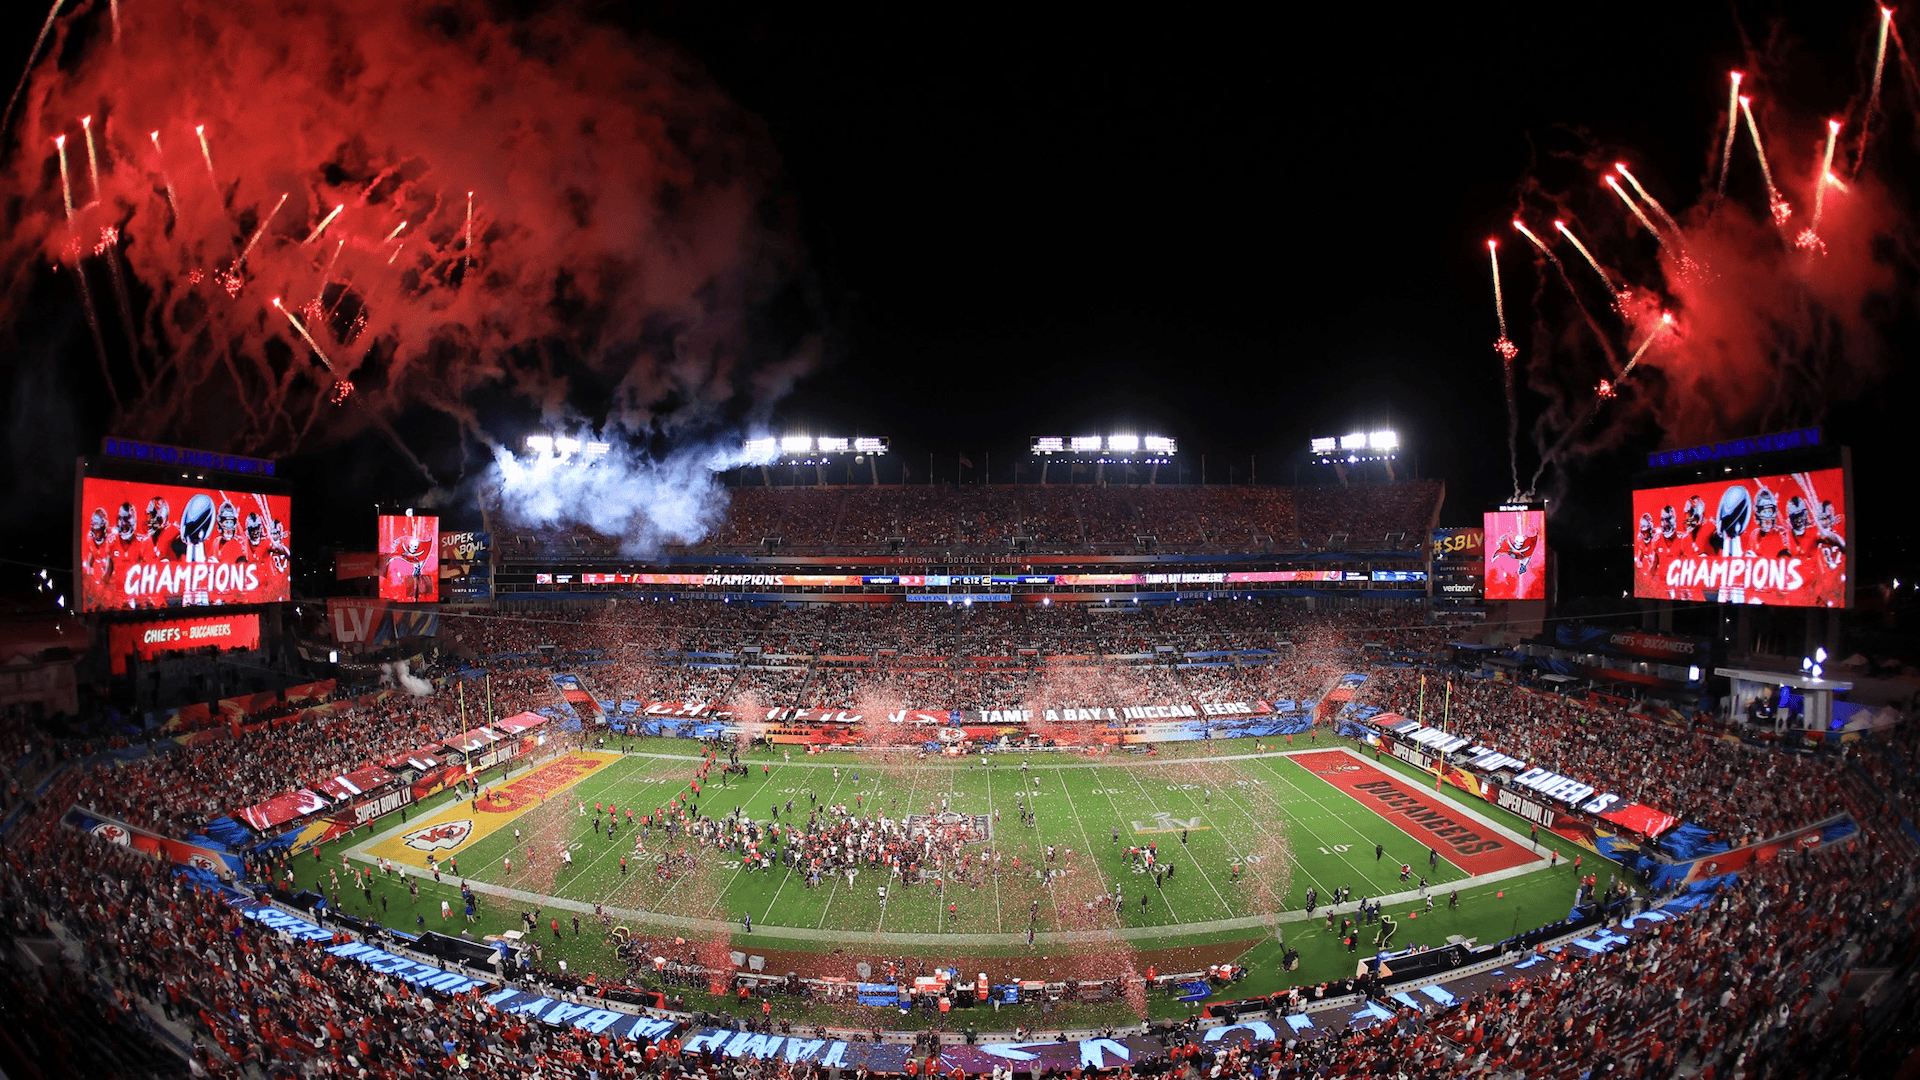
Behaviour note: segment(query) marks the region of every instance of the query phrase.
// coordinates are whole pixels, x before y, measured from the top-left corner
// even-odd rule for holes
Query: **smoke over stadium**
[[[476,2],[417,7],[339,0],[264,12],[193,1],[95,8],[55,20],[9,127],[7,239],[0,253],[10,272],[49,271],[83,294],[113,431],[255,454],[311,450],[375,428],[417,464],[457,443],[481,460],[528,421],[573,421],[646,435],[735,418],[771,402],[811,362],[804,331],[777,325],[769,312],[788,298],[801,266],[778,189],[779,164],[762,129],[680,54],[557,11],[509,22]],[[674,467],[662,479],[690,484],[692,472]],[[9,291],[14,316],[26,293]]]

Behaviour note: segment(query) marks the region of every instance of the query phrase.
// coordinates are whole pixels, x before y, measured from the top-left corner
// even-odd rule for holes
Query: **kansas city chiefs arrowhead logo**
[[[92,830],[93,834],[108,842],[124,846],[130,846],[131,837],[128,829],[113,823],[102,823]]]
[[[406,845],[416,850],[427,851],[457,848],[470,836],[473,826],[470,819],[460,819],[445,822],[415,830],[404,835],[403,839]]]

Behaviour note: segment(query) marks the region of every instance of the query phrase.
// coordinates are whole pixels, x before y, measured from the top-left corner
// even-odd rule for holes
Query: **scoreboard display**
[[[1646,598],[1803,607],[1847,607],[1849,596],[1850,548],[1847,525],[1849,485],[1845,468],[1705,480],[1633,492],[1634,595]]]

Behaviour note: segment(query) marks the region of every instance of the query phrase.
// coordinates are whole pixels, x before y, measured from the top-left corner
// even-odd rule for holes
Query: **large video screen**
[[[1546,596],[1546,574],[1545,511],[1537,509],[1489,511],[1483,515],[1485,566],[1484,598],[1488,600],[1544,600]]]
[[[1809,607],[1844,607],[1847,602],[1848,542],[1846,536],[1846,476],[1842,467],[1816,471],[1755,477],[1710,480],[1633,492],[1635,596],[1649,598]]]
[[[76,576],[82,611],[95,611],[279,602],[289,600],[290,498],[204,485],[175,485],[87,476],[82,478]]]
[[[384,599],[401,602],[437,602],[439,586],[439,533],[437,516],[381,515],[378,520],[378,557],[380,564],[378,595]]]

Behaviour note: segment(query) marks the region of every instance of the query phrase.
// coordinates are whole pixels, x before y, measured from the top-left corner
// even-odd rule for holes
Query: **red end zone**
[[[1331,750],[1290,756],[1291,760],[1360,802],[1364,806],[1421,843],[1437,848],[1447,860],[1475,876],[1540,860],[1540,855],[1494,832],[1492,828],[1463,814],[1452,801],[1421,790],[1354,756],[1341,751]]]

